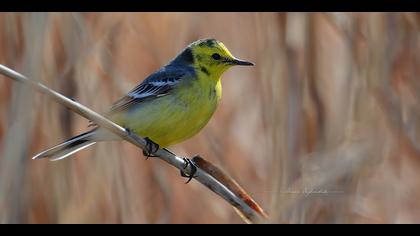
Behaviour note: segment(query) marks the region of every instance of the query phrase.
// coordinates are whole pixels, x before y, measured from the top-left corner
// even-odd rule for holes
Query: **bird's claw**
[[[185,172],[181,170],[180,173],[181,171],[181,176],[184,177],[188,178],[187,182],[185,184],[189,183],[192,179],[193,178],[198,176],[195,176],[195,174],[197,171],[197,167],[191,160],[187,158],[183,158],[184,162],[185,160],[185,165],[183,169],[186,169],[188,166],[189,164],[191,167],[191,173],[192,171],[191,175],[186,174]]]
[[[146,160],[150,157],[155,157],[157,156],[153,154],[159,150],[159,145],[147,137],[145,137],[146,145],[146,150],[143,150],[143,154],[146,158]]]

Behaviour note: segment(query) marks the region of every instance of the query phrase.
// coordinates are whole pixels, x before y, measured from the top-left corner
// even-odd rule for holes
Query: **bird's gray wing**
[[[148,77],[140,84],[133,89],[125,96],[115,102],[112,106],[108,113],[110,114],[127,110],[128,108],[137,103],[140,103],[150,99],[167,95],[175,88],[178,83],[190,73],[190,71],[185,69],[175,68],[163,68]]]

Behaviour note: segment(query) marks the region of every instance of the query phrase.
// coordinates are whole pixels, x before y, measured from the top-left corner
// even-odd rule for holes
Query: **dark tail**
[[[97,129],[94,129],[87,132],[81,134],[77,136],[73,137],[66,141],[34,156],[32,159],[47,158],[48,158],[52,161],[60,160],[65,158],[83,149],[96,143],[93,139],[93,135],[95,134],[96,130]]]

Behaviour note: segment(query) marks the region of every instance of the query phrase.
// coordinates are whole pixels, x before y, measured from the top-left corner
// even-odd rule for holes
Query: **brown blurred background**
[[[180,155],[199,154],[224,169],[248,191],[270,216],[271,223],[420,223],[420,107],[420,15],[415,13],[105,13],[0,13],[0,62],[100,112],[104,112],[113,102],[173,57],[190,42],[207,37],[221,39],[235,56],[256,62],[254,68],[233,68],[223,76],[223,99],[216,113],[204,130],[190,140],[170,149]],[[88,121],[45,97],[0,75],[0,223],[242,223],[241,219],[226,202],[195,181],[185,185],[177,170],[156,159],[144,160],[140,150],[126,142],[101,143],[80,152],[75,157],[56,162],[45,160],[30,160],[33,155],[87,129]]]

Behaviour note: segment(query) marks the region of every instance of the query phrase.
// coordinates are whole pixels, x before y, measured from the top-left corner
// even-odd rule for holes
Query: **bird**
[[[104,116],[117,124],[138,135],[145,138],[149,145],[145,152],[148,156],[152,154],[154,148],[165,148],[189,139],[200,131],[208,122],[214,113],[221,99],[222,93],[221,77],[223,73],[233,66],[254,66],[252,62],[241,60],[233,56],[222,42],[211,38],[205,38],[191,43],[165,65],[147,77],[138,85],[113,104]],[[87,131],[71,138],[34,156],[32,159],[47,158],[54,161],[63,159],[98,142],[122,140],[120,137],[103,128],[93,124],[94,127]]]

